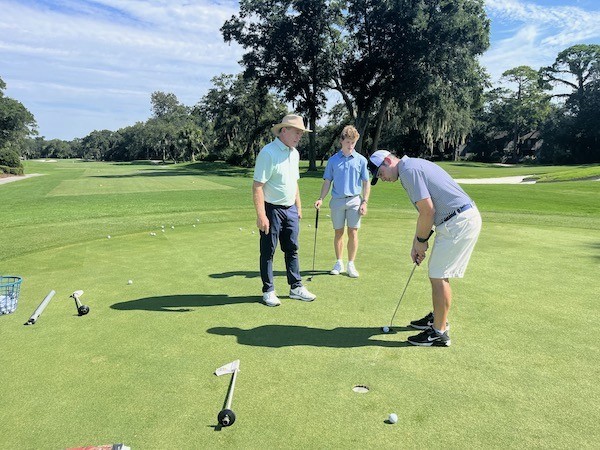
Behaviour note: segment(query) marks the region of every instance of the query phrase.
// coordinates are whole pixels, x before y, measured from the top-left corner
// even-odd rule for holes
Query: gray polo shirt
[[[430,197],[435,208],[434,223],[436,226],[441,224],[444,218],[459,208],[467,204],[472,203],[471,199],[446,171],[436,164],[426,160],[418,158],[410,158],[403,155],[398,166],[399,180],[406,191],[412,203],[416,206],[416,202]]]

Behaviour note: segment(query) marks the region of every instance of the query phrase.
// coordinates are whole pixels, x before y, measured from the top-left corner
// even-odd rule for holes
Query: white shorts
[[[454,216],[453,218],[435,227],[435,237],[428,264],[429,277],[434,279],[455,278],[462,278],[465,272],[472,253],[482,227],[482,221],[478,208],[474,207]]]
[[[329,203],[331,211],[331,217],[334,230],[335,229],[342,229],[346,223],[349,228],[360,228],[361,218],[359,211],[361,203],[361,199],[360,195],[352,197],[340,198],[332,198]]]

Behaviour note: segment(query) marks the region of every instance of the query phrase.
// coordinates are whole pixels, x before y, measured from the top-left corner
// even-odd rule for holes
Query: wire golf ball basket
[[[0,315],[13,313],[16,310],[22,278],[14,276],[0,276]]]

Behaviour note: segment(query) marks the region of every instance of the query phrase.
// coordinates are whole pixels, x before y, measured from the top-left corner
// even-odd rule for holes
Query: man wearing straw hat
[[[312,301],[317,297],[308,291],[301,281],[298,252],[299,221],[302,217],[301,203],[298,185],[299,173],[299,154],[296,147],[305,132],[312,132],[304,126],[302,117],[291,114],[285,116],[279,124],[273,125],[272,131],[276,138],[259,152],[255,164],[253,188],[253,200],[257,215],[257,226],[260,231],[260,270],[262,282],[263,301],[269,306],[277,306],[281,303],[275,292],[273,274],[273,259],[278,240],[284,253],[287,279],[290,288],[289,297],[304,301]]]

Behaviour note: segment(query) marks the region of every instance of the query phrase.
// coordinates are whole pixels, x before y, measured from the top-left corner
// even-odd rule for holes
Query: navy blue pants
[[[262,292],[269,292],[274,290],[273,269],[273,258],[279,240],[281,249],[284,253],[287,278],[288,283],[292,289],[302,285],[299,266],[298,249],[299,220],[297,207],[293,205],[289,207],[282,206],[265,203],[265,211],[270,224],[268,235],[260,231],[260,271],[263,284]]]

